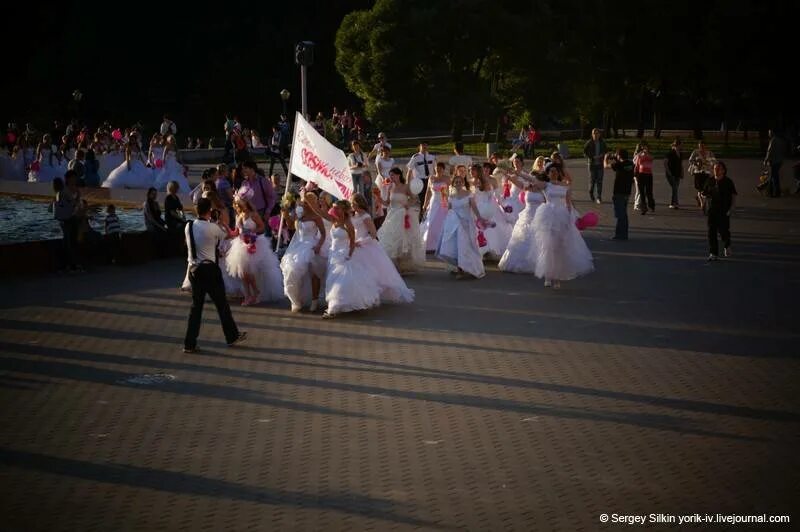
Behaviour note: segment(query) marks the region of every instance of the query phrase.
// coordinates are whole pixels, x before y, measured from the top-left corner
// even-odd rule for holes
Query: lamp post
[[[287,113],[287,103],[291,95],[289,91],[285,88],[280,91],[280,97],[282,101],[283,107],[283,115],[288,116]]]

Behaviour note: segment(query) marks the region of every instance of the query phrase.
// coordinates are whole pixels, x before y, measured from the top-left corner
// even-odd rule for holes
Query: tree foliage
[[[727,120],[795,122],[799,113],[789,84],[765,82],[779,75],[782,55],[791,50],[792,21],[797,19],[797,5],[747,0],[672,1],[640,0],[533,0],[526,2],[482,0],[377,0],[371,9],[352,12],[343,19],[336,36],[336,67],[349,89],[364,102],[368,117],[385,125],[442,126],[444,120],[476,119],[480,123],[493,123],[502,111],[518,116],[526,112],[536,121],[555,122],[562,119],[577,123],[616,127],[620,121],[634,127],[662,129],[665,122],[686,127],[691,122],[707,125]]]

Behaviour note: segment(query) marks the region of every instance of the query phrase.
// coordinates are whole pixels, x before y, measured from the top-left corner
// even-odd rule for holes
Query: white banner
[[[295,121],[290,168],[291,173],[305,180],[316,183],[318,187],[339,199],[349,199],[353,192],[353,182],[347,158],[343,151],[333,145],[321,135],[297,111]]]

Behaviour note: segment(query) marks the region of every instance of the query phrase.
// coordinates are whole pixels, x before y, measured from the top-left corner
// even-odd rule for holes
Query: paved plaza
[[[666,209],[667,188],[659,160],[655,180],[658,206],[653,216],[631,212],[631,241],[611,242],[613,219],[610,204],[588,204],[582,162],[570,161],[580,211],[598,210],[601,225],[584,233],[598,271],[553,291],[534,278],[500,273],[492,263],[482,281],[456,281],[430,255],[426,270],[407,279],[418,301],[323,321],[318,314],[289,314],[288,303],[234,308],[234,317],[250,337],[242,347],[226,348],[213,305],[207,303],[198,355],[180,352],[191,298],[178,290],[186,264],[175,259],[131,267],[102,268],[87,275],[0,279],[0,399],[3,429],[0,433],[0,530],[565,530],[623,529],[627,525],[599,523],[600,514],[788,514],[796,528],[800,498],[800,326],[800,197],[766,200],[754,191],[759,161],[729,161],[730,173],[739,190],[739,209],[732,221],[734,257],[707,264],[706,222],[692,200],[691,180],[683,181],[681,211]],[[609,200],[613,174],[607,171],[604,200]],[[699,529],[744,529],[748,527],[695,525]]]

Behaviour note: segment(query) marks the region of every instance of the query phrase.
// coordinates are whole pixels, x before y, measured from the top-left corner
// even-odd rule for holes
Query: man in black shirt
[[[626,149],[618,149],[615,156],[610,154],[606,157],[605,166],[611,168],[615,173],[615,178],[613,188],[613,195],[612,199],[615,216],[617,220],[615,234],[612,240],[628,240],[628,220],[627,207],[633,184],[634,176],[634,165],[632,161],[628,160],[628,154]]]
[[[718,161],[713,167],[714,178],[706,181],[702,194],[707,204],[709,252],[709,261],[714,261],[718,259],[719,251],[717,236],[718,232],[723,242],[725,257],[731,257],[730,217],[735,206],[737,192],[733,181],[727,177],[727,168],[724,162]]]

